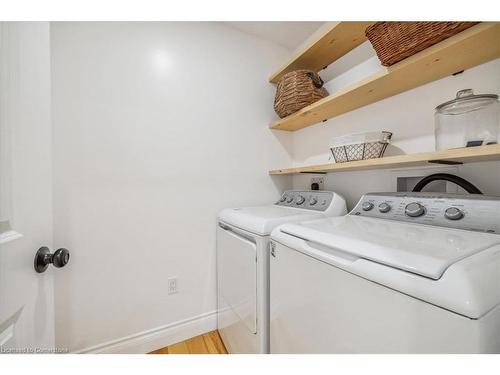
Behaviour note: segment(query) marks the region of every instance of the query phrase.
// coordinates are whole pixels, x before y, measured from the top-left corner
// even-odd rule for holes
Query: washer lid
[[[367,260],[436,280],[441,278],[446,269],[455,263],[474,254],[500,243],[500,235],[413,224],[372,218],[349,216],[337,217],[297,224],[286,224],[278,229],[283,233]]]
[[[220,212],[218,219],[226,223],[248,231],[258,235],[269,235],[274,228],[281,224],[300,221],[305,221],[317,219],[325,217],[322,213],[309,210],[273,205],[268,206],[248,207],[241,208],[227,209]]]

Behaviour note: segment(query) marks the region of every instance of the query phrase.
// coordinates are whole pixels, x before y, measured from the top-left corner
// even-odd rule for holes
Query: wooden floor
[[[148,354],[227,354],[227,351],[217,331],[213,331],[202,335],[194,337],[185,341],[177,343],[161,349],[156,350]]]

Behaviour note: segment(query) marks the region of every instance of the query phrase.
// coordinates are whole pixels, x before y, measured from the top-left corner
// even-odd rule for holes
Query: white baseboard
[[[193,337],[215,330],[217,325],[216,312],[213,311],[190,318],[153,329],[94,346],[74,352],[81,354],[138,354],[147,353]]]

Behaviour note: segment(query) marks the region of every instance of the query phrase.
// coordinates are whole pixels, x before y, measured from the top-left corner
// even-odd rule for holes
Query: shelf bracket
[[[447,160],[429,160],[428,163],[438,164],[453,165],[462,165],[463,163],[463,162]]]

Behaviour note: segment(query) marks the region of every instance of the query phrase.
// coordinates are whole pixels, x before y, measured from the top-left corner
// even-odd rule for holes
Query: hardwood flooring
[[[217,331],[214,331],[198,336],[189,339],[154,351],[148,354],[227,354],[227,351]]]

